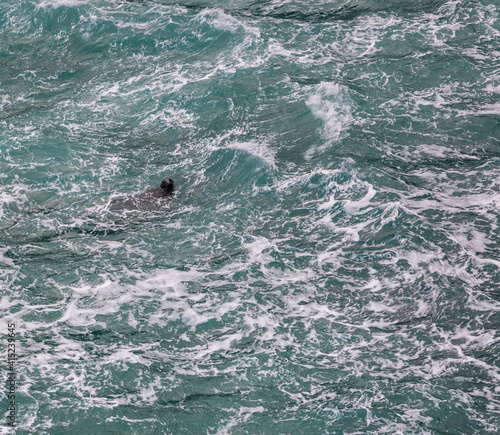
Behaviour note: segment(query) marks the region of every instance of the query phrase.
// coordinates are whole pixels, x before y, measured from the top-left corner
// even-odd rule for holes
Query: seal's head
[[[171,178],[166,178],[162,180],[160,187],[164,192],[164,195],[167,195],[172,193],[174,188],[174,184]]]

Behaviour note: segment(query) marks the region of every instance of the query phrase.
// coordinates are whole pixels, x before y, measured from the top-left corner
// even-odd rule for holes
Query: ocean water
[[[1,432],[5,434],[497,434],[500,430],[500,2],[491,0],[219,0],[137,1],[115,0],[0,0],[0,236]],[[177,186],[172,197],[131,208],[125,203],[170,176]],[[10,424],[9,371],[15,373],[15,430]],[[7,365],[8,343],[15,344],[16,360]]]

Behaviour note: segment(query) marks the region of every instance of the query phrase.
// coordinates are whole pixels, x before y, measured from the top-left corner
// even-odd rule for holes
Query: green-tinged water
[[[0,3],[0,235],[1,433],[32,434],[497,434],[500,430],[500,2],[496,1],[313,0],[225,1],[36,0]],[[175,195],[156,201],[145,200],[142,194],[166,177],[174,179]],[[17,360],[8,359],[8,349],[16,348]],[[16,430],[8,425],[14,407]]]

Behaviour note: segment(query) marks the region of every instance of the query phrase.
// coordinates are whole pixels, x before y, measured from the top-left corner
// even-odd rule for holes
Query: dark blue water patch
[[[282,20],[291,20],[308,23],[316,23],[333,22],[339,20],[350,21],[367,14],[387,12],[397,13],[406,15],[410,14],[429,13],[438,9],[445,3],[441,0],[429,0],[416,5],[410,2],[396,2],[392,0],[379,2],[361,2],[357,1],[345,2],[315,2],[311,4],[304,4],[298,1],[284,2],[277,4],[270,1],[256,2],[237,2],[223,1],[207,3],[198,1],[185,1],[176,4],[186,7],[190,10],[198,11],[208,7],[218,7],[233,14],[247,16],[265,17]],[[173,4],[168,1],[164,4]]]

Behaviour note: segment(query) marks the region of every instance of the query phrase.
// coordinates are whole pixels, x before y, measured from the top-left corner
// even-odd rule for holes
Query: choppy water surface
[[[498,1],[393,0],[153,1],[0,1],[0,327],[5,338],[8,323],[16,324],[18,434],[230,434],[497,433],[500,429],[500,220],[500,26]],[[176,182],[175,196],[160,203],[134,209],[119,206],[169,176]],[[0,396],[3,416],[8,408],[4,379]],[[2,433],[10,433],[3,417]]]

